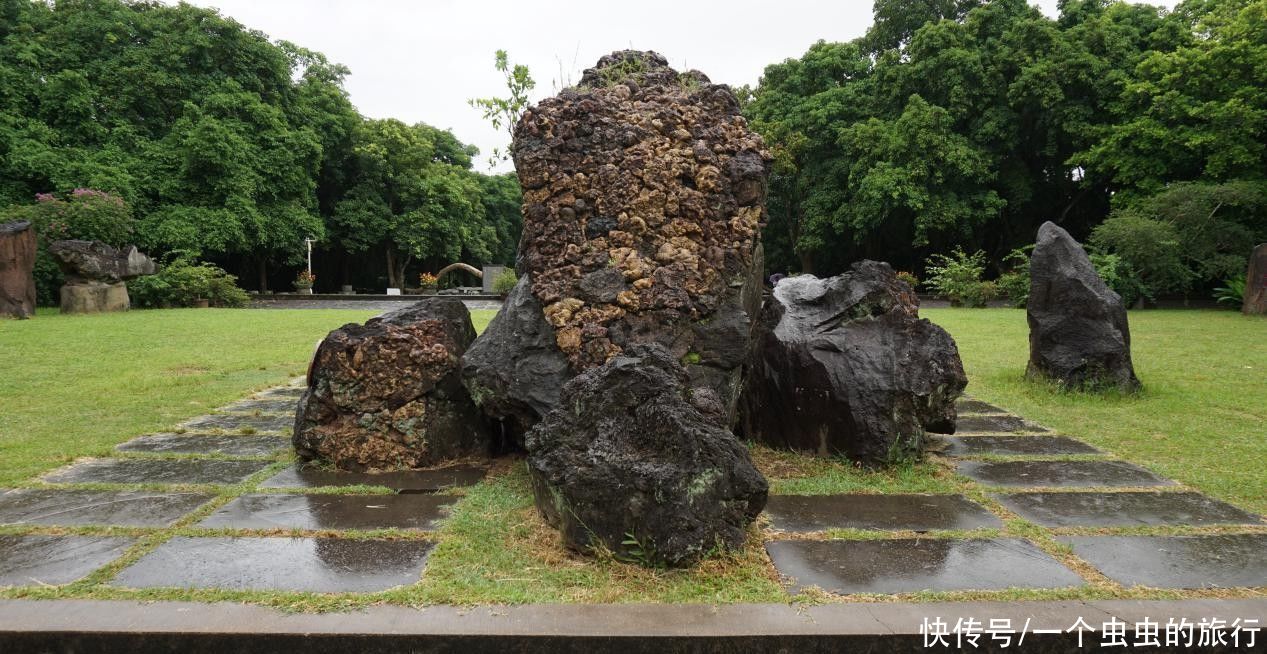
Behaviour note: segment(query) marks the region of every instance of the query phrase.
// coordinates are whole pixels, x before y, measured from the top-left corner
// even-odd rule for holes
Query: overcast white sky
[[[512,62],[528,65],[537,83],[534,100],[551,95],[558,81],[573,82],[604,53],[628,47],[657,50],[677,69],[697,68],[716,82],[735,85],[755,83],[766,65],[801,55],[816,40],[843,41],[862,35],[871,23],[871,1],[733,0],[704,2],[649,0],[614,2],[571,0],[538,2],[507,0],[193,0],[191,4],[217,8],[246,26],[320,52],[352,69],[345,86],[361,114],[374,118],[396,118],[410,123],[420,121],[453,131],[460,140],[480,147],[478,166],[482,169],[493,147],[504,146],[510,138],[492,129],[466,99],[504,94],[504,83],[492,66],[496,49],[508,50]],[[1037,0],[1046,14],[1055,16],[1057,0]],[[1173,6],[1175,0],[1159,0],[1152,3]]]

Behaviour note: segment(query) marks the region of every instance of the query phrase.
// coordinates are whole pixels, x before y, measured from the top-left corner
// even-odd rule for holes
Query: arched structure
[[[479,269],[464,263],[453,263],[441,269],[436,275],[436,279],[437,283],[448,273],[454,270],[463,270],[472,274],[481,280],[483,277],[483,272]]]

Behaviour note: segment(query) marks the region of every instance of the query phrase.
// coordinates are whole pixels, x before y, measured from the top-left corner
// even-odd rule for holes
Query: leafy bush
[[[918,288],[920,282],[917,276],[912,273],[905,271],[897,271],[896,276],[900,281],[904,282],[913,289]]]
[[[63,276],[48,251],[48,245],[55,241],[72,239],[100,241],[110,246],[119,247],[130,244],[133,237],[135,222],[130,207],[118,196],[92,189],[78,188],[61,198],[49,193],[37,194],[35,204],[13,205],[0,211],[0,222],[27,221],[32,222],[37,238],[37,254],[34,274],[38,303],[47,306],[57,304],[59,289],[63,282]]]
[[[1244,296],[1247,286],[1247,280],[1243,277],[1233,277],[1225,280],[1224,286],[1213,289],[1217,302],[1228,305],[1232,308],[1241,309],[1244,303]]]
[[[194,263],[188,257],[180,256],[161,266],[157,274],[136,279],[128,282],[128,290],[134,305],[144,307],[187,307],[202,299],[209,300],[213,306],[230,307],[244,307],[249,301],[249,295],[236,285],[236,277],[211,263]]]
[[[957,246],[950,256],[939,254],[932,255],[927,261],[925,286],[939,295],[949,300],[953,306],[983,307],[998,295],[998,286],[994,283],[982,280],[985,268],[986,256],[982,250],[969,255]]]
[[[1016,308],[1024,308],[1027,304],[1030,286],[1030,256],[1033,246],[1031,245],[1013,250],[1003,258],[1003,263],[1011,267],[995,281],[1000,294],[1004,297]]]
[[[508,294],[514,288],[518,281],[517,276],[512,268],[506,268],[494,279],[492,287],[494,292],[500,295]]]

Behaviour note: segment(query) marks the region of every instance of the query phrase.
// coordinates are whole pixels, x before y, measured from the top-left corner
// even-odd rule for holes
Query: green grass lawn
[[[1162,310],[1139,311],[1129,313],[1134,366],[1145,390],[1136,396],[1101,396],[1053,391],[1049,386],[1024,381],[1023,375],[1028,357],[1028,329],[1024,310],[928,309],[920,314],[947,329],[956,339],[969,379],[968,393],[1064,433],[1078,437],[1112,453],[1259,514],[1267,514],[1267,319],[1243,316],[1232,311]]]
[[[301,375],[316,342],[333,327],[370,317],[367,311],[260,310],[203,310],[136,311],[105,316],[65,317],[46,312],[30,322],[0,322],[0,394],[4,399],[4,419],[0,424],[0,485],[32,484],[36,475],[80,456],[111,455],[113,446],[138,434],[164,429],[257,390]],[[1028,350],[1024,311],[942,309],[923,312],[956,336],[970,380],[969,393],[1245,508],[1267,514],[1266,404],[1260,399],[1267,362],[1267,320],[1247,319],[1230,312],[1154,311],[1131,314],[1136,368],[1146,390],[1135,397],[1100,397],[1063,393],[1022,380]],[[381,593],[341,594],[120,589],[107,585],[115,574],[173,536],[228,535],[195,526],[200,519],[289,463],[281,454],[269,469],[235,486],[202,488],[218,498],[170,528],[2,527],[0,533],[93,533],[137,536],[141,541],[116,563],[66,587],[0,589],[0,597],[247,601],[297,610],[337,610],[382,603],[407,605],[548,602],[793,602],[780,584],[760,542],[796,536],[773,532],[763,519],[751,528],[748,546],[684,570],[651,570],[606,556],[586,557],[566,552],[559,536],[537,515],[522,460],[502,459],[484,483],[455,493],[463,495],[437,533],[380,531],[322,534],[350,538],[427,538],[437,543],[420,582]],[[862,471],[841,460],[807,457],[753,446],[754,462],[770,478],[772,492],[795,494],[855,492],[906,493],[963,493],[1003,517],[1003,528],[924,534],[831,530],[829,538],[924,538],[1008,536],[1026,538],[1085,576],[1087,586],[1071,589],[833,597],[811,593],[796,601],[920,601],[1261,596],[1261,591],[1166,591],[1122,588],[1090,569],[1052,536],[1080,531],[1043,529],[1016,517],[991,498],[987,488],[954,474],[948,461],[937,458],[884,471]],[[1137,528],[1138,533],[1218,533],[1217,528]],[[472,312],[478,330],[484,328],[494,312]],[[239,535],[314,535],[301,532],[243,532]],[[366,492],[356,486],[333,492]]]

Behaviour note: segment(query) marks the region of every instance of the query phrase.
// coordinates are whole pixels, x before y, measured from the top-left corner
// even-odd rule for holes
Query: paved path
[[[487,470],[477,465],[369,476],[298,467],[292,463],[287,436],[301,387],[293,385],[269,390],[185,423],[179,431],[141,436],[118,446],[116,456],[78,461],[0,497],[0,586],[99,585],[104,588],[197,588],[259,591],[374,592],[418,581],[434,543],[436,524],[456,499],[446,489],[479,483]],[[769,508],[768,555],[791,592],[823,592],[856,598],[930,591],[984,591],[1006,589],[1072,589],[1090,584],[1119,593],[1135,587],[1263,592],[1267,587],[1267,526],[1261,518],[1208,497],[984,402],[961,400],[960,432],[939,444],[940,455],[962,476],[961,493],[936,495],[771,496]],[[338,486],[379,486],[401,494],[328,495]],[[340,532],[395,528],[392,538],[339,538]],[[1258,615],[1209,615],[1267,622],[1262,603],[1247,603]],[[23,612],[26,605],[0,602],[0,625],[8,612]]]
[[[252,300],[250,308],[257,309],[334,309],[363,310],[380,312],[386,312],[409,306],[410,302],[406,300],[335,300],[325,299],[303,300],[274,300],[257,298]],[[474,300],[464,299],[463,302],[469,310],[500,310],[502,302],[495,300]],[[422,296],[408,296],[417,298],[421,301]]]

